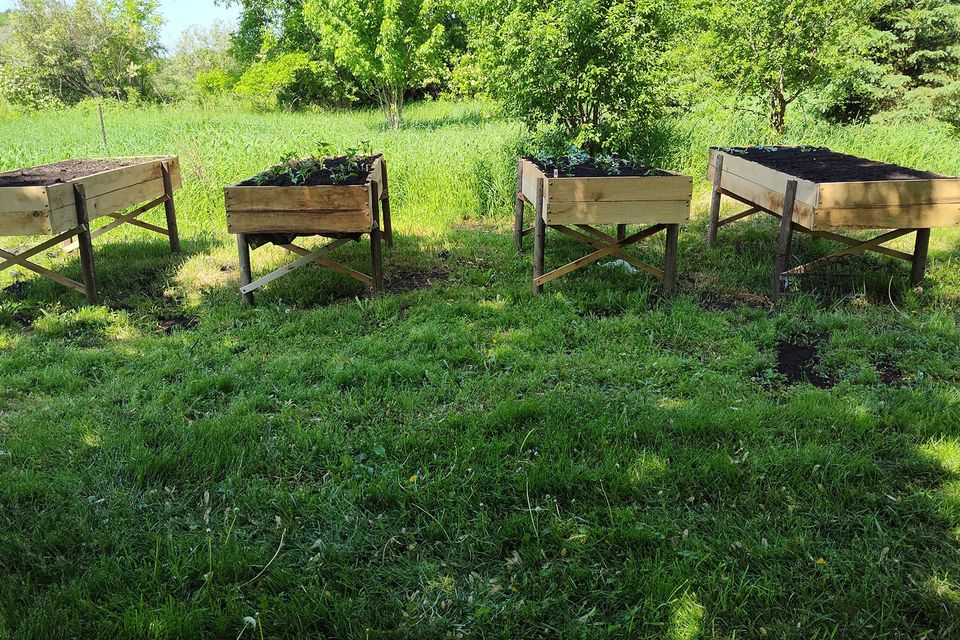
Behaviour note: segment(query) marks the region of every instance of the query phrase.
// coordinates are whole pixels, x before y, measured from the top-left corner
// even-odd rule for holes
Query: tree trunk
[[[786,119],[786,112],[789,102],[779,89],[775,88],[770,91],[769,98],[769,125],[777,135],[779,139],[782,139],[785,129]]]

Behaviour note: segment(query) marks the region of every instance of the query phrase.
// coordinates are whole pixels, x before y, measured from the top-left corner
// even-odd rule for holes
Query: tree
[[[442,65],[445,46],[444,10],[433,0],[372,0],[361,2],[354,0],[307,0],[303,10],[306,23],[318,35],[320,46],[329,51],[336,65],[345,69],[352,75],[360,89],[378,102],[390,128],[399,128],[402,124],[403,106],[407,92],[423,85]]]
[[[184,30],[178,40],[172,56],[166,60],[162,73],[163,94],[167,97],[183,97],[194,91],[197,87],[198,78],[204,78],[213,74],[225,84],[231,84],[230,79],[236,80],[239,75],[238,65],[230,53],[231,43],[231,33],[228,24],[218,21],[206,28],[191,26]]]
[[[709,0],[690,4],[691,30],[684,34],[681,46],[682,58],[692,64],[691,71],[709,74],[720,88],[761,99],[765,105],[769,125],[780,136],[785,131],[787,108],[812,88],[825,85],[829,79],[852,60],[857,60],[864,54],[855,48],[862,43],[863,20],[871,14],[869,0]]]
[[[617,146],[627,132],[653,117],[659,111],[665,24],[658,3],[636,0],[516,0],[505,14],[487,16],[472,38],[472,53],[492,96],[501,102],[508,113],[523,120],[532,127],[544,124],[559,126],[566,135],[595,153],[599,147]]]
[[[5,64],[11,69],[28,73],[49,95],[68,103],[88,97],[111,97],[122,99],[154,92],[150,81],[158,68],[160,19],[156,13],[156,0],[78,0],[74,3],[63,0],[20,0],[11,20],[11,34],[4,49]]]
[[[960,77],[960,4],[955,0],[881,0],[869,17],[866,28],[860,36],[868,44],[866,55],[852,68],[852,72],[836,80],[830,88],[829,100],[822,111],[830,120],[845,122],[865,118],[884,110],[911,110],[919,116],[925,116],[936,110],[936,103],[947,96],[956,94]]]

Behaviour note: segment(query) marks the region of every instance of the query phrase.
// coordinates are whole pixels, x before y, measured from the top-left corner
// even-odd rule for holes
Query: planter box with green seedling
[[[534,254],[534,291],[539,292],[544,283],[608,256],[618,258],[663,280],[665,290],[672,291],[675,283],[676,239],[679,225],[689,219],[692,177],[648,167],[613,155],[592,156],[577,149],[564,154],[554,155],[542,154],[521,158],[518,164],[517,193],[514,233],[517,247],[522,249],[522,237],[535,233]],[[574,239],[594,247],[596,252],[547,274],[543,273],[545,228],[553,228]],[[643,263],[620,250],[625,247],[660,231],[667,231],[667,250],[664,270]],[[523,207],[525,202],[533,205],[535,212],[534,226],[524,230]],[[627,225],[653,225],[627,237]],[[598,229],[593,225],[616,225],[616,236]]]
[[[346,274],[379,290],[382,284],[380,253],[381,236],[385,236],[388,247],[392,245],[392,235],[386,165],[383,155],[361,148],[351,148],[342,153],[333,153],[328,145],[320,144],[317,155],[297,160],[291,153],[283,157],[279,163],[252,178],[225,188],[225,206],[228,232],[238,235],[241,257],[241,290],[247,303],[252,301],[252,290],[284,274],[276,272],[250,283],[249,246],[272,242],[302,256],[287,272],[312,261]],[[294,237],[316,235],[334,238],[325,253],[350,240],[357,240],[364,234],[370,234],[374,275],[370,277],[291,244]],[[381,235],[381,210],[383,222]]]

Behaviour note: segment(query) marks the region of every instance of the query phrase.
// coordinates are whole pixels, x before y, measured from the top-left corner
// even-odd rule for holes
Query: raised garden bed
[[[336,270],[372,287],[375,293],[382,291],[383,277],[381,242],[385,235],[387,246],[393,246],[386,164],[382,154],[286,161],[257,176],[225,188],[226,215],[228,231],[237,235],[240,258],[241,294],[245,303],[252,304],[254,290],[294,270],[312,263]],[[270,241],[302,257],[256,280],[252,279],[250,249]],[[358,239],[365,234],[370,234],[371,246],[372,277],[328,259],[324,256],[349,241]],[[312,251],[293,244],[295,237],[316,235],[332,238],[330,243]],[[380,223],[381,209],[383,216],[383,232]]]
[[[15,266],[20,266],[84,293],[89,302],[94,303],[98,300],[94,271],[91,240],[123,224],[130,224],[168,236],[172,251],[180,251],[173,195],[182,184],[177,156],[136,158],[73,159],[39,166],[0,173],[0,236],[54,235],[54,237],[17,254],[0,249],[0,270]],[[79,248],[85,282],[80,283],[31,262],[29,258],[59,243],[67,250]],[[160,204],[165,206],[167,229],[138,220],[140,215]],[[91,229],[90,222],[103,217],[113,218],[107,224],[95,230]],[[123,214],[118,212],[146,201],[143,205]]]
[[[781,230],[771,287],[774,299],[782,294],[786,280],[806,273],[845,256],[871,251],[906,260],[912,263],[911,281],[916,284],[922,282],[925,270],[930,228],[960,226],[960,179],[835,152],[821,147],[733,147],[711,149],[707,177],[714,185],[707,240],[713,246],[718,228],[755,213],[766,212],[781,218]],[[836,241],[846,246],[842,251],[807,264],[787,269],[793,230]],[[718,217],[721,199],[724,195],[747,204],[749,209],[722,220]],[[885,243],[916,231],[914,254],[909,254],[881,246]],[[894,229],[867,241],[842,236],[834,231],[851,229]]]
[[[516,247],[521,250],[523,236],[534,233],[534,258],[533,291],[539,294],[543,284],[608,256],[618,258],[661,279],[665,293],[671,294],[675,288],[677,242],[680,224],[688,221],[692,194],[692,177],[636,165],[618,159],[606,158],[547,159],[521,158],[518,165],[517,192],[514,232]],[[593,253],[545,274],[543,270],[547,227],[596,249]],[[661,231],[667,234],[663,269],[644,263],[622,249]],[[535,210],[534,227],[524,229],[524,202],[532,204]],[[617,225],[616,236],[600,230],[594,225]],[[628,236],[627,225],[652,225]]]

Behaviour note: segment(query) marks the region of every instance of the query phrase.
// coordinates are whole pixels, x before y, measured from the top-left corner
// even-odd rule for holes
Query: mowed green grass
[[[0,313],[0,638],[444,638],[455,637],[790,638],[951,638],[960,636],[960,234],[935,230],[929,284],[909,290],[906,265],[874,257],[850,266],[868,271],[771,307],[765,300],[776,228],[769,218],[724,227],[717,249],[704,246],[706,144],[755,141],[753,124],[699,115],[664,127],[637,143],[667,168],[693,171],[698,179],[694,218],[681,235],[679,296],[665,301],[649,277],[600,264],[550,285],[539,299],[530,294],[530,254],[515,252],[510,237],[514,162],[525,138],[520,126],[491,116],[484,105],[440,103],[413,107],[406,131],[386,132],[375,113],[252,114],[229,109],[165,107],[107,111],[111,154],[179,153],[185,186],[176,196],[185,255],[170,257],[163,237],[132,229],[102,237],[95,245],[104,305],[84,308],[80,295],[11,269],[1,275]],[[306,268],[263,289],[253,310],[239,305],[234,241],[225,231],[221,188],[261,170],[288,149],[307,153],[318,139],[341,145],[368,138],[389,157],[397,244],[385,257],[392,291],[376,300],[337,274]],[[790,138],[944,171],[960,172],[948,132],[923,125],[842,129],[800,122]],[[0,169],[102,153],[95,111],[78,109],[0,122]],[[819,371],[835,383],[831,389],[789,383],[776,370],[777,344],[789,340],[819,342]],[[548,262],[556,266],[583,253],[580,247],[550,235]],[[252,253],[257,274],[289,259],[266,247]],[[800,238],[795,261],[824,254],[832,245]],[[42,261],[78,278],[77,259],[50,252]],[[341,253],[348,265],[366,269],[366,241]],[[196,325],[164,332],[158,322],[179,315]],[[640,247],[650,262],[661,258],[659,237]],[[27,239],[3,238],[0,246],[26,246]]]

